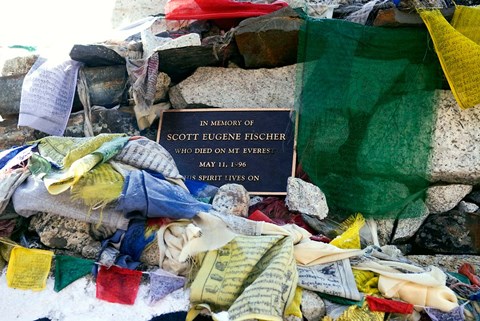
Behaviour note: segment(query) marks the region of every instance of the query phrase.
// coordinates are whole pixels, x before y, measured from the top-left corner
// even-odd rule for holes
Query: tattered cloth
[[[291,238],[279,235],[272,235],[268,236],[239,236],[220,249],[208,252],[203,259],[201,267],[192,284],[190,298],[193,307],[187,316],[187,321],[191,321],[201,312],[194,307],[210,307],[213,313],[228,311],[229,319],[233,321],[238,320],[252,319],[281,321],[288,306],[292,303],[298,278],[295,261],[293,255],[293,243]]]
[[[413,200],[424,198],[426,189],[429,185],[428,174],[433,129],[436,118],[435,99],[435,88],[441,88],[441,70],[435,53],[428,45],[428,32],[419,28],[384,28],[370,27],[335,19],[307,19],[299,35],[299,62],[304,62],[297,75],[297,98],[299,115],[298,142],[297,154],[299,162],[312,181],[325,193],[330,207],[337,209],[346,216],[359,211],[367,218],[412,217],[420,214],[415,212],[406,213],[401,211]]]

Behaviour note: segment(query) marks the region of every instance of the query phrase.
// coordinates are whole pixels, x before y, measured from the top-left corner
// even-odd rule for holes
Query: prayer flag
[[[480,103],[480,38],[478,34],[478,27],[480,24],[480,9],[475,7],[456,6],[451,25],[439,10],[424,10],[420,11],[420,15],[429,31],[442,67],[456,101],[462,109],[472,107]]]
[[[94,262],[93,260],[88,260],[80,258],[61,255],[55,255],[55,281],[54,288],[55,292],[59,292],[64,288],[78,279],[90,273],[91,273]]]
[[[178,276],[163,270],[158,270],[158,271],[150,273],[150,293],[149,295],[150,299],[150,303],[154,303],[171,293],[178,289],[182,288],[185,284],[186,279],[184,277]]]
[[[367,303],[371,311],[388,312],[392,313],[409,314],[413,313],[413,305],[409,303],[381,298],[370,296],[366,296]]]
[[[97,278],[96,289],[96,297],[99,299],[114,303],[118,303],[130,305],[134,305],[139,288],[140,283],[142,276],[142,272],[140,271],[126,269],[115,266],[112,266],[108,269],[101,265]]]
[[[409,204],[418,199],[424,199],[429,183],[429,163],[436,118],[436,90],[442,87],[442,74],[436,53],[428,46],[429,32],[420,28],[382,28],[366,26],[336,19],[312,19],[307,17],[299,35],[299,66],[297,74],[296,107],[299,113],[298,140],[297,155],[301,166],[313,183],[325,193],[329,206],[344,217],[360,211],[365,218],[402,218],[419,216],[418,211],[403,211]]]
[[[54,253],[50,251],[35,249],[29,249],[21,247],[15,247],[11,252],[6,275],[7,285],[12,288],[39,291],[45,289],[46,285],[46,280],[50,271],[52,257]]]

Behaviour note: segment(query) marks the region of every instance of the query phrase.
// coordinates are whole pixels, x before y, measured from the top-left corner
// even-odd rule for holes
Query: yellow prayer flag
[[[463,109],[470,108],[480,103],[480,49],[478,31],[478,27],[480,24],[480,9],[471,7],[457,6],[452,25],[447,21],[439,10],[420,10],[420,15],[428,29],[432,39],[443,70],[455,98],[459,106]],[[476,29],[471,27],[476,25]]]
[[[46,285],[46,280],[50,271],[51,263],[54,253],[50,251],[35,249],[29,249],[21,247],[15,247],[11,253],[6,275],[7,285],[12,288],[39,291],[45,289]]]
[[[330,244],[342,249],[361,249],[360,234],[360,229],[365,225],[365,220],[363,216],[359,213],[355,215],[350,217],[341,224],[343,230],[345,231],[340,235],[338,236],[329,243]]]

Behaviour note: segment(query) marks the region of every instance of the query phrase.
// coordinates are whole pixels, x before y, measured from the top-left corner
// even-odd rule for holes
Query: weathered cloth
[[[88,206],[79,202],[73,202],[68,194],[63,193],[58,195],[51,195],[40,180],[30,176],[23,184],[16,188],[12,196],[12,200],[15,211],[20,215],[25,217],[29,217],[40,212],[44,212],[71,218],[90,223],[100,224],[118,229],[127,229],[129,220],[123,216],[121,212],[115,210],[115,204],[111,204],[102,209],[95,209],[91,210]]]
[[[183,220],[170,223],[161,227],[157,233],[157,239],[160,253],[159,266],[165,270],[178,275],[187,275],[191,268],[189,259],[193,259],[200,253],[220,248],[232,240],[237,235],[231,231],[223,221],[217,217],[201,212],[190,221]]]
[[[128,228],[123,237],[119,250],[122,255],[127,255],[131,257],[133,261],[139,262],[141,255],[144,250],[155,238],[155,234],[152,233],[149,237],[146,236],[146,220],[131,220],[129,224]]]
[[[31,175],[30,171],[26,169],[22,168],[18,168],[13,170],[4,172],[0,172],[0,217],[1,217],[11,198],[16,189]]]
[[[379,274],[378,288],[383,296],[387,298],[397,298],[414,305],[424,306],[428,306],[448,312],[458,306],[457,298],[454,292],[446,286],[446,275],[438,268],[434,266],[430,266],[426,269],[407,263],[396,261],[391,261],[370,256],[371,257],[364,257],[357,261],[353,261],[352,264],[355,269],[372,271]]]
[[[298,285],[303,288],[311,290],[318,293],[324,293],[357,301],[361,300],[361,296],[356,286],[350,263],[348,259],[341,260],[324,264],[320,264],[306,267],[304,266],[297,266],[299,277]]]
[[[21,247],[14,247],[11,252],[6,275],[7,285],[12,288],[39,291],[45,289],[48,275],[50,271],[52,257],[55,254],[51,251],[35,249],[29,249]]]
[[[18,126],[27,126],[42,131],[51,135],[63,136],[71,111],[74,98],[78,71],[82,63],[70,59],[62,60],[47,59],[44,57],[39,57],[26,75],[23,82],[21,96]]]
[[[464,311],[464,305],[461,305],[448,312],[443,311],[439,310],[429,307],[425,307],[425,311],[431,319],[433,321],[463,321],[465,320]]]
[[[382,298],[367,295],[366,300],[371,311],[387,312],[391,313],[410,314],[413,312],[414,305],[399,301],[393,300],[389,300]]]
[[[363,306],[359,307],[355,305],[350,306],[347,310],[342,313],[339,317],[334,320],[336,321],[384,321],[385,312],[378,312],[369,310],[368,305],[364,302]],[[323,319],[323,321],[334,321],[331,317],[328,316]]]
[[[159,56],[157,52],[154,52],[151,56],[145,59],[132,60],[127,58],[126,63],[127,71],[133,93],[134,102],[135,102],[134,110],[138,126],[140,130],[147,128],[152,124],[156,117],[154,110],[151,109],[154,102],[158,74]]]
[[[417,199],[424,198],[428,185],[430,155],[436,118],[435,90],[441,87],[441,70],[435,52],[428,45],[428,31],[417,28],[382,28],[365,26],[338,19],[307,19],[299,34],[299,50],[298,61],[303,63],[297,74],[296,94],[299,114],[297,157],[300,164],[313,183],[325,193],[329,207],[336,208],[338,213],[346,216],[359,211],[367,218],[377,218],[418,216],[416,212],[402,212],[406,205]]]
[[[420,14],[431,35],[434,45],[445,75],[450,86],[452,92],[458,104],[462,108],[467,108],[472,107],[480,103],[480,85],[478,81],[480,78],[480,39],[477,28],[480,24],[480,9],[476,7],[456,6],[453,18],[450,24],[439,10],[421,10]]]
[[[24,160],[28,159],[32,153],[32,149],[35,148],[35,145],[22,145],[24,146],[15,147],[8,149],[4,151],[0,152],[0,171],[2,172],[10,169],[16,166],[21,164]]]
[[[175,180],[173,181],[183,180],[183,176],[181,176],[174,160],[170,153],[158,143],[144,137],[140,137],[137,139],[130,139],[124,147],[114,158],[114,160],[134,167],[138,169],[151,170],[161,174],[168,180]]]
[[[222,248],[208,252],[205,256],[198,272],[191,286],[190,299],[192,307],[187,316],[187,321],[193,320],[200,312],[196,307],[209,306],[213,313],[228,311],[229,319],[233,321],[237,320],[252,319],[282,321],[287,308],[291,303],[294,297],[298,278],[295,261],[293,255],[293,243],[290,237],[278,235],[270,235],[268,236],[238,236]]]
[[[123,213],[128,217],[150,218],[151,217],[166,217],[178,219],[185,218],[190,219],[202,211],[205,212],[211,210],[211,205],[198,201],[186,190],[180,186],[159,178],[145,171],[139,170],[130,171],[126,178],[122,193],[118,200],[118,204],[117,209]]]
[[[59,292],[67,286],[75,281],[91,272],[94,261],[81,258],[68,256],[64,255],[55,255],[55,274],[54,291]]]

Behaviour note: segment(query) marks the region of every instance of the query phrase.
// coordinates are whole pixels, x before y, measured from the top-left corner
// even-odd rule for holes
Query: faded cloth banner
[[[420,215],[419,211],[401,211],[416,199],[423,199],[428,185],[428,165],[431,148],[432,134],[436,118],[435,89],[441,87],[441,70],[436,55],[428,45],[428,32],[419,28],[386,28],[370,27],[335,19],[307,19],[300,32],[299,61],[304,63],[298,67],[296,101],[299,114],[298,143],[298,156],[299,162],[309,177],[325,194],[330,208],[346,216],[359,212],[368,218],[414,217]]]
[[[193,306],[187,317],[187,321],[192,321],[200,311],[196,309],[197,304],[201,307],[209,306],[214,313],[228,311],[229,319],[233,321],[238,320],[252,319],[281,321],[287,309],[293,301],[298,278],[295,261],[293,254],[293,243],[290,237],[278,235],[271,235],[267,236],[239,236],[220,249],[207,252],[200,269],[191,286],[190,299]]]

